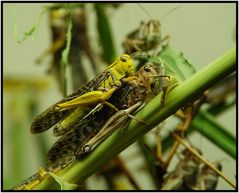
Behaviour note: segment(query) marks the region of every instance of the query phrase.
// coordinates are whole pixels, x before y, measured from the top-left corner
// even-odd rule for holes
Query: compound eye
[[[149,72],[152,70],[147,66],[145,66],[144,69],[144,71]]]
[[[127,62],[127,58],[125,56],[121,56],[120,59],[122,62]]]

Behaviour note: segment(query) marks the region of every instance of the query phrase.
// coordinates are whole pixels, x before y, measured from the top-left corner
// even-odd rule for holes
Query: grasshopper
[[[196,180],[196,176],[200,169],[200,167],[201,161],[188,150],[186,148],[182,153],[184,156],[182,160],[177,164],[175,168],[172,172],[168,174],[164,180],[162,190],[181,190],[188,189],[191,184],[195,184]]]
[[[163,38],[161,36],[161,31],[160,22],[157,20],[150,20],[146,23],[145,23],[142,21],[139,27],[139,28],[127,35],[127,36],[123,44],[123,46],[125,50],[126,53],[131,54],[137,51],[143,52],[141,51],[148,51],[157,48],[158,45],[169,38],[169,36],[167,36]]]
[[[49,129],[54,126],[53,132],[57,136],[62,135],[77,121],[84,117],[90,110],[92,108],[88,100],[87,103],[90,106],[71,107],[62,111],[56,110],[56,106],[63,104],[77,98],[79,102],[79,97],[85,96],[89,97],[95,93],[107,93],[110,89],[110,94],[113,94],[112,90],[114,91],[122,84],[121,79],[130,75],[134,74],[134,65],[130,55],[124,54],[118,58],[104,71],[94,79],[90,81],[81,87],[76,91],[60,101],[48,108],[34,119],[31,125],[31,133],[35,134],[43,132]],[[36,184],[40,183],[41,173],[39,172],[34,175],[15,188],[19,190],[24,189],[32,189]],[[46,171],[55,171],[58,165],[50,166]],[[93,100],[93,107],[97,102]]]
[[[168,44],[169,38],[170,38],[168,34],[164,37],[162,37],[161,30],[161,25],[159,21],[159,20],[153,19],[149,13],[139,4],[138,4],[149,17],[150,19],[149,21],[145,23],[144,21],[141,22],[139,28],[133,31],[127,35],[122,45],[125,51],[125,53],[130,54],[137,52],[147,52],[155,49],[164,42],[167,41]],[[170,13],[176,10],[181,7],[178,6],[170,10],[161,17],[160,20],[164,17],[168,15]]]
[[[71,129],[63,135],[60,138],[53,146],[48,153],[48,159],[50,163],[54,163],[58,162],[62,165],[66,161],[63,159],[67,158],[67,162],[69,161],[71,156],[74,159],[81,156],[90,149],[87,146],[95,145],[95,142],[102,141],[112,131],[120,125],[127,119],[127,115],[133,112],[146,101],[150,99],[153,94],[152,90],[156,83],[156,79],[157,73],[154,65],[148,64],[142,67],[141,67],[139,71],[133,76],[131,81],[124,83],[108,100],[109,103],[113,104],[116,108],[120,110],[115,113],[115,110],[109,106],[104,104],[99,104],[82,119],[80,121],[73,125]]]
[[[197,157],[193,154],[188,149],[184,149],[182,153],[183,153],[184,157],[176,166],[174,170],[167,175],[163,183],[162,191],[163,190],[215,190],[218,180],[219,174],[214,171],[205,163],[204,163]],[[222,168],[222,167],[220,163],[219,162],[215,162],[211,164],[218,169],[220,172]],[[201,153],[198,149],[197,152],[201,154]]]
[[[216,188],[218,181],[219,175],[209,167],[205,164],[203,164],[199,173],[198,173],[196,182],[194,186],[192,186],[192,190],[216,190]],[[218,162],[213,162],[215,163],[211,163],[220,171],[222,170],[222,165]]]
[[[121,96],[121,93],[125,93],[127,92],[125,101],[123,103],[126,108],[117,112],[112,116],[108,120],[94,138],[93,138],[83,146],[82,151],[87,152],[96,146],[105,138],[109,135],[115,130],[119,127],[127,125],[127,122],[129,117],[134,119],[145,124],[145,122],[136,118],[130,114],[134,112],[140,107],[140,109],[143,105],[145,103],[149,100],[156,94],[154,88],[158,79],[155,77],[169,77],[166,75],[158,75],[158,73],[155,69],[156,67],[151,64],[146,64],[138,71],[136,75],[137,79],[133,80],[123,87],[119,89],[120,90],[114,94]],[[156,86],[166,87],[169,81],[167,80],[160,85]]]
[[[92,107],[98,103],[104,102],[111,106],[106,100],[108,98],[122,85],[122,79],[125,78],[124,81],[127,81],[127,76],[133,75],[134,71],[134,65],[132,60],[130,56],[126,54],[123,54],[114,61],[108,68],[95,78],[84,85],[74,92],[68,96],[50,107],[43,112],[34,119],[31,125],[31,132],[34,134],[40,133],[46,130],[59,123],[56,127],[61,127],[61,130],[64,130],[64,128],[69,126],[80,117],[84,117],[84,116]],[[61,120],[65,120],[68,116],[67,124],[61,123]]]
[[[128,117],[132,117],[130,114],[136,111],[140,106],[154,95],[153,90],[157,81],[156,77],[157,73],[154,65],[148,64],[144,66],[133,76],[131,81],[126,82],[107,100],[112,104],[116,106],[120,110],[117,112],[109,106],[104,104],[99,104],[82,119],[72,125],[70,130],[64,133],[48,152],[47,157],[50,165],[47,169],[48,172],[56,172],[60,169],[65,167],[76,159],[81,157],[91,150],[120,126],[128,122]],[[30,178],[21,185],[15,188],[18,189],[30,189],[41,182],[42,172]]]

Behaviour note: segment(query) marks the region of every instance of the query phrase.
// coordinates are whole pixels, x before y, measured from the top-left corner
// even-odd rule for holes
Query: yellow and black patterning
[[[80,117],[73,123],[71,125],[68,130],[58,134],[60,137],[55,143],[49,151],[47,155],[48,165],[49,165],[46,169],[47,172],[56,172],[65,167],[71,163],[75,160],[80,158],[88,153],[91,149],[86,149],[87,143],[93,140],[97,137],[96,142],[104,140],[106,136],[107,136],[120,126],[124,125],[128,123],[128,117],[121,119],[120,124],[116,124],[111,120],[114,115],[116,119],[119,114],[116,114],[122,110],[129,109],[137,103],[141,105],[152,97],[155,93],[153,92],[156,85],[158,86],[161,84],[157,84],[158,80],[158,73],[154,65],[150,64],[146,64],[140,68],[138,72],[131,76],[131,80],[123,83],[107,100],[110,104],[115,106],[119,110],[116,112],[114,108],[111,108],[110,106],[103,103],[100,103],[92,109],[88,111],[88,114],[84,114],[84,117]],[[42,181],[38,179],[42,176],[38,173],[31,177],[15,189],[30,189],[36,185]],[[103,127],[107,127],[113,127],[106,130],[108,133],[99,134]],[[136,108],[129,112],[135,112]]]
[[[77,113],[77,118],[84,117],[87,112],[91,109],[99,102],[105,100],[118,88],[122,85],[122,79],[127,77],[133,75],[134,71],[134,65],[132,60],[130,56],[126,54],[123,54],[114,61],[108,68],[95,78],[90,81],[68,96],[50,107],[43,112],[34,119],[31,126],[31,133],[35,134],[43,132],[49,129],[56,124],[61,120],[64,119],[74,112],[78,106],[82,107]],[[77,99],[79,104],[75,104],[72,106],[67,106],[72,101]],[[65,105],[66,107],[62,110],[56,110],[56,106],[57,107],[61,105]],[[99,98],[94,98],[95,92],[102,94],[96,96]],[[69,122],[74,123],[76,119],[72,118]],[[101,98],[101,95],[106,96],[105,98]],[[72,124],[68,124],[69,127]],[[87,95],[87,97],[83,96]]]

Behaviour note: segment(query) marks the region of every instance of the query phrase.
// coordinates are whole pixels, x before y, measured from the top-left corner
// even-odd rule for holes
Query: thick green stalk
[[[233,48],[198,72],[193,75],[173,89],[167,94],[164,106],[161,105],[160,100],[160,95],[157,96],[138,113],[136,115],[139,119],[147,121],[147,126],[135,120],[132,120],[128,128],[124,130],[124,132],[117,131],[104,141],[101,145],[88,155],[85,159],[78,161],[60,172],[59,176],[63,177],[68,183],[77,183],[85,181],[86,179],[96,171],[105,163],[110,160],[153,128],[158,124],[184,106],[189,102],[195,100],[204,92],[220,80],[236,70],[236,49]],[[46,180],[36,187],[36,189],[53,189],[54,187],[52,180]]]

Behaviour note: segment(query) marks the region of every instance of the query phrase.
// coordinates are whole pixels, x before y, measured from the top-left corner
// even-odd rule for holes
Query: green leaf
[[[150,174],[151,174],[152,178],[152,179],[156,179],[156,171],[155,167],[156,159],[154,154],[148,150],[144,143],[144,139],[140,139],[139,141],[138,139],[138,144],[141,150],[141,152],[142,152]]]
[[[67,83],[66,72],[66,68],[69,62],[69,55],[71,46],[72,34],[71,32],[73,24],[72,23],[72,16],[71,12],[72,12],[71,8],[71,4],[69,3],[66,4],[67,14],[67,27],[66,42],[66,46],[62,52],[61,61],[61,66],[63,81],[63,92],[64,96],[67,96]]]
[[[176,75],[178,81],[183,81],[185,80],[196,72],[196,67],[191,63],[187,60],[185,58],[182,53],[175,49],[169,46],[167,46],[163,48],[159,55],[155,56],[150,56],[149,61],[158,64],[163,63],[163,67],[169,72],[166,73],[173,76]]]
[[[78,187],[78,185],[76,184],[72,184],[67,182],[61,177],[60,177],[53,173],[49,172],[50,175],[57,181],[61,188],[61,190],[68,190],[77,189]]]
[[[228,132],[225,128],[216,122],[214,117],[205,111],[203,111],[201,110],[194,119],[193,122],[192,126],[198,131],[206,137],[212,142],[224,151],[235,159],[236,159],[236,141],[235,137]]]
[[[114,45],[113,36],[111,32],[110,24],[108,18],[109,18],[106,14],[106,8],[104,4],[99,3],[95,3],[95,8],[97,16],[97,26],[99,35],[100,43],[102,46],[102,54],[103,60],[109,64],[116,58],[116,53]]]
[[[236,97],[235,95],[234,99],[229,102],[223,102],[216,106],[211,107],[206,111],[208,112],[212,115],[217,116],[219,114],[220,114],[233,106],[237,105],[236,104]]]
[[[233,158],[235,159],[236,157],[236,140],[234,136],[229,133],[227,129],[222,126],[215,121],[215,117],[209,113],[210,112],[200,110],[195,117],[192,122],[190,127],[187,131],[187,135],[188,135],[195,131],[199,131],[199,132],[222,150]],[[167,135],[162,141],[163,150],[166,151],[173,144],[174,140],[170,135]]]

